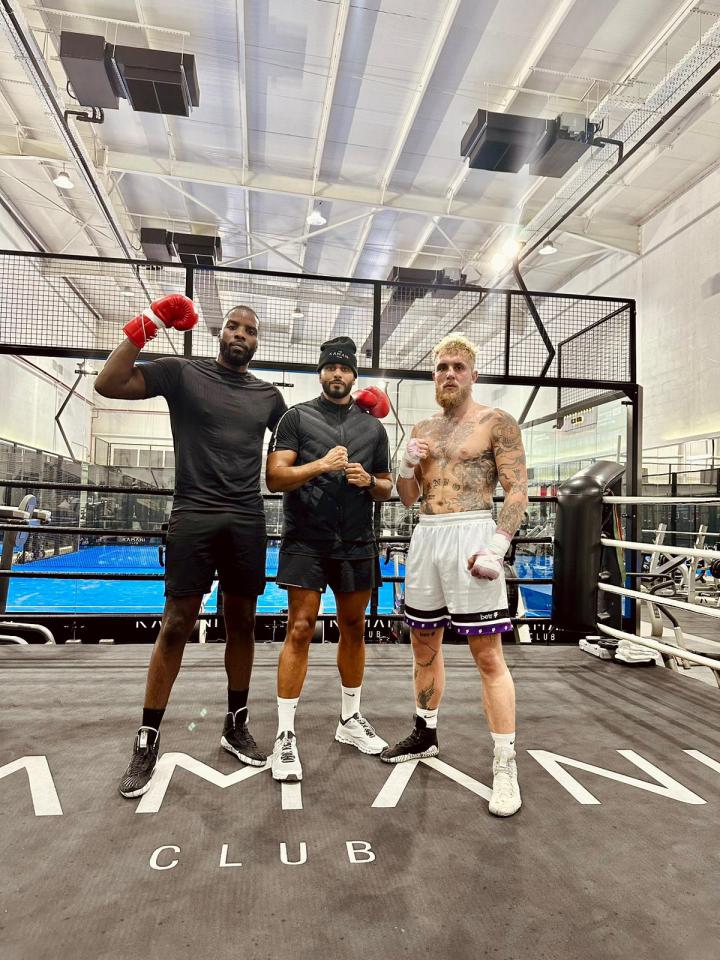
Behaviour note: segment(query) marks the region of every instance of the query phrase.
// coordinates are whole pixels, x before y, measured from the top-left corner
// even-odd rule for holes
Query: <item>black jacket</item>
[[[350,485],[341,471],[320,475],[297,489],[284,494],[284,510],[283,547],[287,552],[321,554],[328,557],[353,559],[377,555],[372,522],[373,501],[367,489]],[[272,437],[268,453],[291,449],[297,453],[296,465],[302,465],[322,458],[329,450],[338,445],[347,446],[349,462],[360,463],[367,473],[389,473],[389,454],[387,433],[379,421],[353,404],[346,405],[334,404],[322,396],[294,406],[282,416]]]

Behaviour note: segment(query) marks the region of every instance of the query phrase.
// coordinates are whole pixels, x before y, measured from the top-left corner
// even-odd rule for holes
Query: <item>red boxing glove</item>
[[[378,387],[374,386],[370,386],[359,391],[354,396],[354,400],[358,407],[375,417],[381,419],[387,416],[390,411],[390,405],[388,397],[386,393]]]
[[[198,316],[192,300],[181,294],[169,294],[155,301],[139,315],[124,326],[123,331],[126,335],[138,348],[142,349],[148,341],[156,337],[160,322],[167,327],[183,331],[191,329],[198,322]]]

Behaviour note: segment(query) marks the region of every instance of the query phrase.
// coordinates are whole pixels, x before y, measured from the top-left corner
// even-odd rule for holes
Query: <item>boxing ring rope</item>
[[[698,665],[708,667],[716,672],[720,669],[720,662],[689,650],[668,644],[663,643],[647,637],[641,637],[598,623],[598,630],[614,639],[623,640],[644,646],[684,661],[691,661]]]
[[[49,511],[41,523],[16,508],[6,507],[4,516],[0,508],[0,533],[11,535],[41,533],[43,537],[62,536],[77,538],[97,538],[101,546],[103,540],[120,541],[120,547],[126,539],[130,547],[134,540],[157,540],[159,550],[167,538],[167,524],[153,527],[107,527],[52,524]],[[105,571],[20,570],[15,566],[7,569],[4,565],[0,567],[0,584],[15,579],[58,581],[164,581],[164,573]],[[39,491],[43,490],[84,493],[111,493],[143,497],[171,497],[174,492],[172,488],[67,482],[22,480],[0,480],[0,487]],[[549,577],[518,577],[506,576],[506,583],[521,586],[551,585],[554,581]],[[374,538],[379,545],[407,545],[412,537],[408,535],[393,535],[381,534]],[[513,539],[513,545],[532,544],[553,544],[553,536],[518,536]],[[73,616],[80,620],[101,616],[93,613],[56,613],[47,611],[42,614],[43,618],[55,619]],[[520,625],[549,622],[549,617],[537,616],[529,617],[521,615],[513,617],[513,623]],[[530,496],[530,503],[557,503],[556,496]],[[404,576],[381,576],[381,584],[404,583]],[[388,621],[404,621],[402,613],[382,613],[381,618]],[[113,617],[136,619],[147,614],[116,612]],[[262,494],[264,501],[281,501],[283,494]],[[282,540],[281,534],[267,533],[268,542]],[[198,619],[212,619],[217,615],[200,611]],[[268,583],[276,582],[276,576],[268,575],[266,579]],[[400,503],[399,498],[393,496],[388,503]],[[494,502],[503,503],[503,497],[493,497]],[[19,613],[19,619],[24,619],[25,614]],[[327,619],[322,613],[318,619]]]
[[[692,505],[720,505],[720,498],[716,497],[661,497],[657,498],[645,497],[605,496],[602,501],[608,504],[651,505],[677,505],[681,504]]]
[[[667,644],[652,638],[629,633],[598,621],[597,630],[614,639],[649,648],[681,661],[711,668],[720,684],[720,654],[705,656],[678,645]],[[672,557],[717,561],[719,557],[718,550],[669,546],[662,544],[620,540],[601,537],[600,544],[604,547],[638,552],[642,554],[661,554]],[[672,607],[720,620],[720,609],[691,603],[671,597],[661,597],[654,593],[643,592],[600,582],[598,587],[601,592],[641,601],[652,607]],[[603,496],[603,504],[654,505],[675,504],[720,506],[720,497],[671,497],[663,498],[641,497]],[[720,641],[707,638],[707,643],[720,647]]]
[[[688,548],[669,546],[662,544],[656,544],[601,538],[600,542],[602,546],[634,550],[645,553],[659,553],[670,556],[684,557],[717,560],[719,555],[717,550]]]

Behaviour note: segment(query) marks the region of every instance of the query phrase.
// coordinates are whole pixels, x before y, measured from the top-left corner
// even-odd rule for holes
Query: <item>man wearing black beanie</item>
[[[387,433],[377,418],[364,411],[350,394],[358,374],[355,342],[341,335],[323,343],[317,367],[322,393],[317,399],[294,406],[281,418],[269,446],[266,479],[271,492],[284,491],[284,525],[277,577],[278,585],[288,590],[288,629],[278,663],[278,732],[272,764],[273,778],[284,781],[299,781],[303,777],[295,733],[295,713],[307,670],[309,649],[323,593],[329,585],[335,595],[340,636],[337,659],[342,684],[341,713],[334,739],[370,754],[379,754],[386,745],[359,711],[365,657],[364,642],[365,611],[378,573],[378,550],[372,526],[373,501],[388,500],[392,491]]]

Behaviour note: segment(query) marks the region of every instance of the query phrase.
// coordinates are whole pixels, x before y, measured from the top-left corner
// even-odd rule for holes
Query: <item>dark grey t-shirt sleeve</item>
[[[283,397],[279,390],[278,390],[275,404],[266,428],[274,432],[279,422],[288,409]]]
[[[141,363],[137,365],[145,381],[146,387],[146,397],[164,396],[167,400],[174,396],[179,388],[181,377],[182,368],[185,361],[179,358],[169,357],[146,363]]]
[[[381,427],[376,444],[372,470],[373,473],[388,473],[390,472],[388,435],[384,427]]]
[[[298,412],[294,407],[284,413],[277,424],[268,448],[268,453],[271,453],[284,450],[299,452],[300,448],[299,427],[299,416]]]

